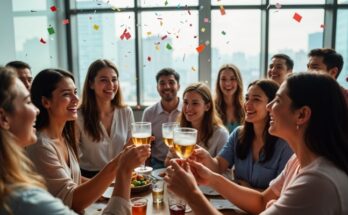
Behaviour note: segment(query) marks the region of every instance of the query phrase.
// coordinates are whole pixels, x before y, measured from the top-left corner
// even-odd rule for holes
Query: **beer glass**
[[[193,128],[189,128],[184,127],[180,128],[175,128],[174,131],[174,141],[173,146],[176,153],[178,157],[182,159],[186,159],[191,156],[194,150],[196,144],[197,138],[197,130]]]
[[[145,144],[150,144],[151,140],[151,131],[152,133],[151,127],[151,123],[149,122],[135,122],[131,124],[132,126],[132,130],[131,128],[132,134],[132,139],[133,143],[135,146],[139,146]],[[147,170],[144,163],[143,163],[142,168],[140,168],[140,171],[144,171],[145,172]]]
[[[168,147],[172,147],[173,145],[173,138],[174,128],[178,128],[179,127],[179,123],[175,122],[167,122],[162,124],[162,133],[163,141]]]
[[[146,215],[147,207],[147,199],[146,199],[142,197],[135,197],[130,199],[132,210],[132,215]]]

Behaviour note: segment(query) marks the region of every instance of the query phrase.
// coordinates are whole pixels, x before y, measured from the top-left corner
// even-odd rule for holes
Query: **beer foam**
[[[195,145],[195,141],[194,140],[189,138],[190,139],[176,139],[174,140],[174,144],[185,146]]]
[[[132,134],[132,137],[135,138],[147,138],[151,136],[151,134],[149,133],[136,133]]]

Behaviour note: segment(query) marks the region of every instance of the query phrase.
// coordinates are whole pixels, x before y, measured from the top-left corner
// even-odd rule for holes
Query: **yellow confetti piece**
[[[115,11],[116,9],[119,13],[121,10],[122,9],[115,7],[111,7],[111,9]]]
[[[196,70],[194,66],[193,65],[191,69],[194,73]]]
[[[147,36],[153,35],[152,34],[152,32],[147,32]]]
[[[206,29],[203,27],[201,28],[201,32],[205,32]]]
[[[98,29],[99,31],[100,26],[96,24],[94,24],[93,27],[93,29],[97,31]]]
[[[160,22],[160,26],[163,26],[163,22],[161,20]]]
[[[155,48],[158,52],[160,50],[160,46],[159,45],[155,45]]]

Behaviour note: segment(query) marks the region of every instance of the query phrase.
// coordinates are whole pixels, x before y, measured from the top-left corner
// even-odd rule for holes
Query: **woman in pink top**
[[[227,180],[220,175],[211,171],[202,165],[194,161],[185,162],[181,161],[172,161],[165,179],[168,183],[168,188],[187,200],[195,214],[220,214],[217,210],[213,207],[198,188],[197,183],[210,186],[223,196],[248,213],[257,214],[348,214],[348,112],[344,97],[337,82],[327,75],[319,74],[301,73],[289,77],[280,87],[274,100],[268,104],[267,108],[271,118],[269,132],[284,139],[290,146],[295,154],[288,162],[283,172],[271,182],[269,187],[263,193],[243,187]]]

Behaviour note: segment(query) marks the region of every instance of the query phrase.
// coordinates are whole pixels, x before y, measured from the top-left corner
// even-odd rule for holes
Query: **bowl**
[[[135,172],[141,175],[151,175],[151,173],[153,169],[152,167],[146,166],[145,169],[142,167],[138,167],[134,169],[134,173]]]

